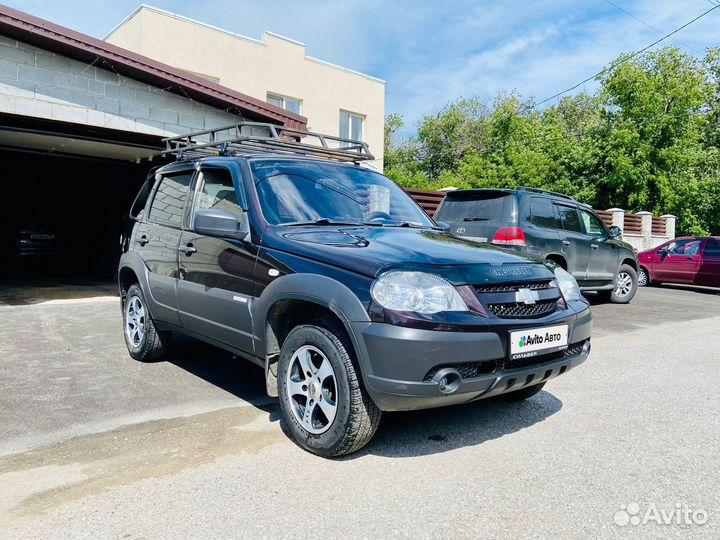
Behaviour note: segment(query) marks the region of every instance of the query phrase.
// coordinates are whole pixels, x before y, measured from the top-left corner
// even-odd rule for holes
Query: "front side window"
[[[267,102],[272,105],[276,106],[297,114],[301,114],[302,101],[298,99],[285,96],[267,92]]]
[[[176,227],[181,227],[184,209],[188,194],[188,189],[192,179],[193,174],[192,170],[178,174],[169,175],[162,177],[153,200],[148,217],[149,221]]]
[[[340,111],[340,137],[360,142],[363,140],[364,117],[356,114],[345,111]]]
[[[230,171],[221,169],[206,169],[201,171],[201,173],[198,184],[200,186],[196,196],[195,207],[195,211],[203,209],[214,209],[226,211],[231,213],[241,219],[243,212],[238,200]]]
[[[556,205],[561,223],[564,230],[575,232],[582,232],[580,222],[576,208],[574,207],[562,205]]]
[[[357,224],[368,222],[379,225],[398,225],[407,224],[428,227],[434,226],[433,222],[397,184],[378,173],[358,167],[337,164],[287,160],[258,160],[250,163],[263,214],[268,222],[275,225],[298,223],[310,223],[320,220]]]
[[[701,241],[698,239],[686,239],[688,240],[673,241],[665,248],[670,255],[686,255],[690,256],[698,254]]]
[[[586,234],[596,236],[607,236],[606,228],[599,218],[594,214],[584,210],[580,210],[580,214]]]

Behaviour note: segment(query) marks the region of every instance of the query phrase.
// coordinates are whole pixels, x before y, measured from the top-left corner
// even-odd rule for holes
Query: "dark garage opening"
[[[15,115],[0,114],[0,200],[3,204],[0,213],[0,286],[6,290],[13,287],[58,285],[97,281],[107,283],[113,280],[119,255],[119,241],[131,203],[152,168],[167,161],[158,157],[162,142],[160,137]]]
[[[0,149],[0,159],[3,164],[3,179],[0,185],[0,199],[4,203],[0,218],[0,229],[3,235],[2,277],[7,278],[35,278],[112,279],[119,254],[118,248],[124,220],[133,199],[151,167],[149,163],[139,164],[123,161],[77,156],[57,156],[32,151]]]

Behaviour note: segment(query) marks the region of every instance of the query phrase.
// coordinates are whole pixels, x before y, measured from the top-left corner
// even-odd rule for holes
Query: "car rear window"
[[[444,201],[436,216],[437,220],[449,222],[487,222],[514,221],[515,215],[514,195],[512,193],[496,192],[479,193],[475,192],[462,193],[458,192],[448,195]]]

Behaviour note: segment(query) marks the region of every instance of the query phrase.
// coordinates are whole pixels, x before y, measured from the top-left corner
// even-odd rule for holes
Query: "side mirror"
[[[443,232],[445,232],[449,231],[450,227],[451,226],[447,223],[442,221],[435,221],[436,225],[441,228]]]
[[[656,253],[662,257],[664,257],[668,254],[668,250],[663,248],[664,249],[659,249]]]
[[[610,238],[616,238],[621,237],[622,233],[621,229],[618,226],[614,226],[609,229],[609,232]]]
[[[208,236],[226,238],[233,238],[238,239],[246,236],[241,230],[241,222],[236,215],[226,211],[210,209],[203,209],[197,211],[194,218],[194,229],[196,233]]]

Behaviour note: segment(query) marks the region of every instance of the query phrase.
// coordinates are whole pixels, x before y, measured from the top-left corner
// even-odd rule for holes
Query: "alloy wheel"
[[[633,282],[632,278],[629,273],[624,272],[620,272],[617,277],[615,295],[619,297],[624,297],[628,295],[632,291],[633,287]]]
[[[286,378],[286,393],[295,418],[306,431],[313,434],[322,434],[330,428],[337,414],[337,385],[335,373],[330,362],[324,353],[314,346],[304,345],[295,351],[290,361]]]
[[[140,298],[134,295],[127,301],[125,313],[126,317],[125,328],[126,337],[133,347],[139,347],[143,341],[145,333],[145,314],[144,307]]]
[[[638,273],[638,285],[642,287],[647,286],[648,282],[648,276],[646,271],[642,269],[640,269]]]

